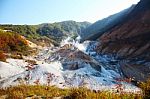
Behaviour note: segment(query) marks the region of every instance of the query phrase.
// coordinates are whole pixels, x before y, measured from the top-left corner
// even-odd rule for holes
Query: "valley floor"
[[[5,61],[7,62],[0,62],[0,74],[1,80],[0,78],[1,95],[5,95],[9,97],[26,97],[35,95],[40,96],[51,95],[47,97],[58,96],[63,97],[61,96],[79,97],[74,99],[81,99],[80,97],[84,97],[86,99],[99,99],[95,97],[109,97],[113,99],[118,99],[122,97],[126,97],[130,99],[137,97],[142,98],[138,95],[142,93],[141,89],[133,85],[128,79],[124,79],[114,57],[110,57],[106,55],[99,55],[95,52],[93,50],[97,42],[90,42],[88,41],[81,44],[77,42],[72,42],[64,41],[61,45],[61,47],[55,48],[42,48],[38,55],[27,57],[24,56],[23,59],[12,59],[10,58]],[[58,95],[52,92],[52,89],[59,93]],[[57,86],[55,87],[49,87],[51,86]],[[86,98],[87,97],[92,97],[90,98]],[[46,91],[48,87],[48,91]],[[73,99],[75,98],[71,98],[69,99]]]

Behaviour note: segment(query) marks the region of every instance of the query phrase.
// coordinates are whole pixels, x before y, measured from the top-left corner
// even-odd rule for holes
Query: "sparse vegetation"
[[[25,62],[29,62],[28,63],[33,65],[37,63],[36,62],[35,60],[25,60]]]
[[[88,90],[90,89],[83,88],[79,88],[65,89],[61,89],[54,86],[36,85],[20,85],[20,86],[5,88],[7,89],[0,89],[0,96],[2,96],[7,95],[8,99],[16,99],[30,97],[37,96],[41,98],[46,98],[50,99],[54,97],[61,97],[61,99],[101,99],[99,98],[104,99],[142,99],[142,96],[140,95],[138,95],[130,93],[123,93],[121,94],[109,92],[102,91],[104,92],[98,91],[99,92]],[[37,99],[39,99],[38,97]]]

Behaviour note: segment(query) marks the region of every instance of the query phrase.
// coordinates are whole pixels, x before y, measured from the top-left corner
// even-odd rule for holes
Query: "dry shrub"
[[[150,79],[145,82],[140,83],[139,86],[143,91],[144,95],[144,99],[150,99]]]
[[[6,58],[5,54],[1,51],[0,52],[0,61],[6,62]]]

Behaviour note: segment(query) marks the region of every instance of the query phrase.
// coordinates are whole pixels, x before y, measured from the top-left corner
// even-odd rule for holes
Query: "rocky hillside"
[[[135,77],[137,81],[138,80],[144,80],[148,79],[150,75],[149,76],[150,68],[149,70],[150,63],[149,65],[150,59],[150,1],[148,0],[141,0],[128,15],[124,20],[124,21],[110,29],[101,36],[100,35],[99,42],[100,42],[98,47],[97,45],[97,52],[105,54],[113,54],[117,55],[120,59],[130,60],[128,62],[124,62],[121,64],[121,68],[125,76],[130,77]]]
[[[121,56],[131,56],[135,57],[141,54],[144,54],[144,51],[146,55],[147,57],[147,53],[145,52],[150,52],[147,49],[149,48],[150,32],[150,22],[149,24],[150,18],[150,10],[149,3],[145,3],[146,1],[147,0],[142,0],[134,9],[128,16],[126,19],[122,24],[116,26],[112,29],[105,33],[100,38],[101,41],[103,45],[103,47],[105,47],[106,43],[110,45],[107,45],[107,47],[111,47],[111,46],[115,45],[117,46],[112,48],[114,48],[114,50],[111,48],[107,48],[113,51],[110,52],[121,52],[119,53],[117,53]],[[121,53],[122,51],[118,51],[123,49],[120,48],[123,48],[125,52]],[[104,49],[106,49],[105,48],[101,48]]]
[[[120,12],[115,14],[103,19],[96,22],[88,27],[82,32],[80,36],[81,36],[82,40],[81,38],[81,42],[87,40],[96,40],[98,38],[104,33],[111,29],[117,25],[118,25],[122,22],[124,21],[124,20],[133,9],[135,6],[136,5],[132,5],[131,7]]]

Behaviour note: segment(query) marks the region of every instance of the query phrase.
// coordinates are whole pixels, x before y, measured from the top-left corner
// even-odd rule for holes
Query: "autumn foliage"
[[[1,30],[0,31],[0,51],[9,52],[15,51],[18,52],[22,52],[26,50],[27,50],[28,47],[27,44],[26,40],[22,38],[19,34],[12,32],[5,32]]]

